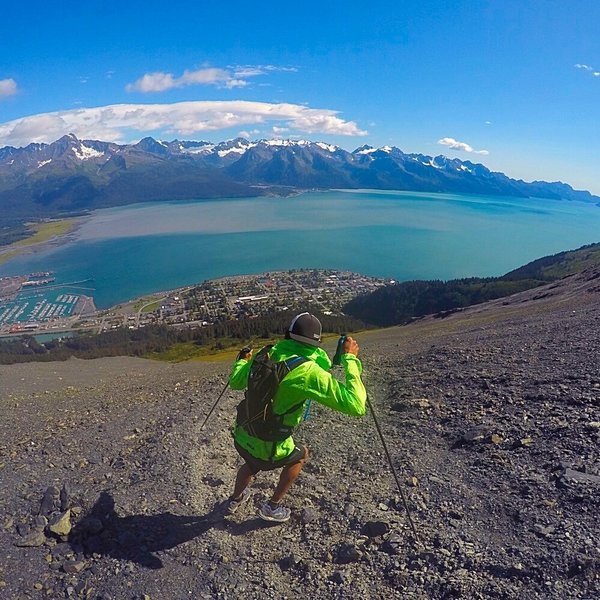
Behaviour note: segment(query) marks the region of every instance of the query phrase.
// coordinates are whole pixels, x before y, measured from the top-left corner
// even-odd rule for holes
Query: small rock
[[[84,569],[86,565],[85,561],[70,560],[63,563],[62,568],[65,573],[74,574],[80,573]]]
[[[47,530],[52,533],[59,536],[68,536],[72,528],[70,520],[70,510],[60,513],[51,519],[47,527]]]
[[[289,554],[291,555],[286,556],[279,560],[279,565],[282,571],[287,571],[293,568],[296,564],[295,558],[293,554]]]
[[[35,517],[34,522],[36,529],[39,529],[44,530],[48,523],[48,519],[44,516],[43,515],[39,515]]]
[[[346,543],[342,543],[338,548],[336,554],[336,562],[340,564],[344,564],[356,562],[360,560],[361,555],[359,551],[354,544]]]
[[[408,479],[407,483],[412,487],[417,487],[418,485],[418,478],[414,476],[413,476],[409,478]]]
[[[68,483],[64,483],[61,489],[60,494],[60,510],[64,513],[70,506],[70,498],[71,494],[70,487]]]
[[[331,575],[330,580],[331,581],[336,584],[343,584],[345,581],[344,575],[340,571],[336,571]]]
[[[495,445],[501,444],[503,440],[501,436],[495,433],[490,436],[490,442]]]
[[[396,555],[400,554],[400,549],[402,545],[403,539],[399,534],[395,533],[391,533],[381,547],[381,550],[390,555]]]
[[[54,511],[57,506],[57,502],[60,493],[58,489],[54,486],[49,486],[46,490],[43,497],[41,502],[40,507],[38,514],[47,516]]]
[[[534,532],[542,537],[547,537],[554,533],[555,532],[555,528],[551,526],[546,527],[540,523],[536,523],[532,528]]]
[[[303,524],[307,524],[316,521],[318,518],[318,514],[316,510],[310,507],[305,507],[301,513],[301,520]]]
[[[471,444],[476,442],[483,441],[489,434],[489,429],[484,426],[477,426],[467,431],[463,434],[461,439],[464,443]]]
[[[356,511],[356,509],[354,505],[350,503],[346,503],[345,507],[343,512],[346,517],[350,517],[354,515]]]
[[[383,521],[369,521],[363,526],[361,530],[361,534],[365,535],[371,538],[382,536],[389,532],[390,528],[388,523]]]
[[[570,483],[579,483],[600,485],[600,476],[595,475],[575,470],[570,468],[566,468],[562,477],[565,480]]]
[[[16,541],[15,545],[19,547],[38,547],[44,544],[46,539],[43,532],[38,530],[35,530],[24,537]]]
[[[387,505],[383,503],[379,503],[378,506],[379,509],[383,511],[388,511],[389,508],[388,505]]]

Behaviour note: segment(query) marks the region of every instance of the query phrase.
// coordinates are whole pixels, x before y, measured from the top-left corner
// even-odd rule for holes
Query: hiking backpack
[[[267,345],[259,351],[251,364],[247,387],[244,398],[237,408],[237,424],[242,427],[252,436],[265,441],[282,441],[292,434],[294,427],[283,424],[283,416],[293,412],[303,405],[305,401],[293,406],[282,414],[274,414],[273,409],[273,402],[281,380],[296,367],[309,359],[297,356],[281,362],[274,362],[269,355],[273,345]]]

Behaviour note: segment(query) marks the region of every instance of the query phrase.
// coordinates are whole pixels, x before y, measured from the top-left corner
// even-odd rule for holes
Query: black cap
[[[320,345],[321,339],[322,327],[320,321],[313,315],[306,312],[298,315],[292,320],[286,336],[297,341],[314,346]]]

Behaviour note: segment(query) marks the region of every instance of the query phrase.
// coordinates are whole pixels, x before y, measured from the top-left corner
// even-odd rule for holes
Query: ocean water
[[[302,268],[335,268],[396,279],[448,279],[458,277],[499,275],[539,257],[600,240],[600,207],[588,204],[562,201],[444,194],[355,190],[307,193],[287,198],[276,197],[140,204],[96,211],[66,244],[16,258],[0,266],[0,276],[42,271],[54,271],[58,283],[66,284],[90,279],[97,307],[103,308],[152,292],[179,287],[222,276]]]

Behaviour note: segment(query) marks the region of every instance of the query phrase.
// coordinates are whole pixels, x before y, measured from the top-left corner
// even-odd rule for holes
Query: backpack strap
[[[310,361],[306,357],[300,356],[295,356],[283,362],[288,369],[288,373],[297,367],[304,363]],[[277,414],[277,416],[282,417],[295,411],[303,405],[307,400],[302,400],[301,402],[291,406],[288,410],[283,413]]]

